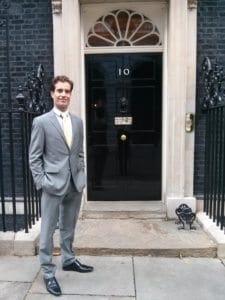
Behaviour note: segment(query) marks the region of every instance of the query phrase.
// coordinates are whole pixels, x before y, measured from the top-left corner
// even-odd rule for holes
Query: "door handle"
[[[126,141],[127,140],[127,136],[124,134],[123,133],[120,137],[121,142],[122,141]]]

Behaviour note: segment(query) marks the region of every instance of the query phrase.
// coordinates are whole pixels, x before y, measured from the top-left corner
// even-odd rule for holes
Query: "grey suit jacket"
[[[83,142],[83,124],[81,119],[71,114],[70,113],[72,125],[73,139],[71,150],[67,145],[62,128],[61,127],[53,110],[50,111],[50,112],[35,118],[33,122],[29,152],[29,163],[33,178],[37,189],[42,189],[51,194],[64,195],[69,186],[71,175],[75,186],[78,191],[81,192],[85,185],[84,163]]]

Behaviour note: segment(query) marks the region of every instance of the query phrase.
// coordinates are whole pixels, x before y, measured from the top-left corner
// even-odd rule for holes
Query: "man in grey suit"
[[[40,246],[39,250],[40,256],[40,261],[46,286],[48,292],[56,296],[61,295],[61,289],[55,277],[56,268],[52,261],[53,245],[53,234],[59,220],[62,260],[62,268],[66,271],[89,272],[93,271],[93,267],[85,265],[76,259],[73,252],[72,247],[74,236],[75,226],[78,219],[83,189],[85,185],[84,160],[83,149],[83,127],[82,120],[76,116],[68,112],[71,94],[73,89],[73,83],[67,76],[57,76],[52,80],[51,95],[54,105],[53,109],[49,112],[34,119],[33,123],[29,154],[29,161],[32,174],[37,190],[42,190],[41,205],[41,212],[42,216],[41,221]]]

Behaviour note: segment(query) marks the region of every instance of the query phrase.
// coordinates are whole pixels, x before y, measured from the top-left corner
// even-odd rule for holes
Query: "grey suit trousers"
[[[58,221],[59,221],[60,238],[60,242],[62,259],[62,265],[64,266],[68,265],[73,262],[75,258],[72,247],[73,242],[76,223],[78,219],[81,204],[82,192],[77,192],[72,181],[71,181],[68,189],[65,195],[59,196],[47,193],[46,191],[42,191],[41,204],[41,210],[42,216],[41,223],[40,244],[39,251],[41,267],[42,269],[44,278],[50,278],[55,276],[56,267],[52,260],[53,246],[53,237]]]

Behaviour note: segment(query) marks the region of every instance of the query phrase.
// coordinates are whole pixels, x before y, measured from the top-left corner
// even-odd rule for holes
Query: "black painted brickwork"
[[[12,189],[12,168],[11,159],[13,158],[13,162],[15,182],[15,190],[16,196],[21,195],[22,183],[22,167],[20,118],[20,114],[13,114],[11,120],[8,113],[2,113],[12,109],[16,110],[18,106],[15,99],[19,85],[24,86],[28,75],[32,70],[36,70],[40,63],[44,66],[46,82],[46,90],[49,91],[50,85],[50,81],[53,75],[53,44],[51,0],[0,0],[0,120],[2,139],[1,137],[3,155],[0,159],[2,160],[4,173],[3,175],[5,195],[11,197],[13,192]],[[13,130],[12,138],[14,145],[10,144],[10,123]],[[13,156],[11,158],[10,152],[13,146]]]
[[[199,198],[201,198],[203,194],[204,172],[204,154],[205,120],[205,115],[201,110],[200,103],[204,96],[203,80],[201,70],[201,66],[203,59],[207,56],[214,62],[217,58],[217,62],[225,68],[225,0],[198,0],[198,20],[197,24],[198,28],[197,44],[198,42],[197,51],[197,58],[198,62],[197,69],[197,85],[196,108],[196,112],[195,147],[195,166],[194,187],[195,195]]]
[[[7,108],[6,102],[15,102],[15,97],[17,90],[19,84],[24,84],[26,77],[29,72],[37,67],[39,63],[43,64],[45,69],[47,85],[49,85],[50,78],[52,78],[53,72],[53,53],[52,30],[51,0],[10,0],[6,1],[0,1],[0,20],[6,20],[2,27],[0,24],[0,96],[0,108]],[[9,92],[8,87],[9,79],[11,85],[10,87],[11,99],[8,99]],[[8,3],[8,7],[4,6],[4,3]],[[8,36],[8,49],[7,46],[7,34]],[[8,34],[7,31],[7,24],[8,22]]]
[[[48,83],[53,74],[53,53],[52,30],[52,23],[51,0],[12,0],[8,2],[11,3],[8,10],[9,20],[9,32],[10,36],[9,47],[10,67],[12,90],[14,93],[14,89],[20,82],[24,82],[27,73],[34,69],[41,62],[44,66],[47,80]]]

